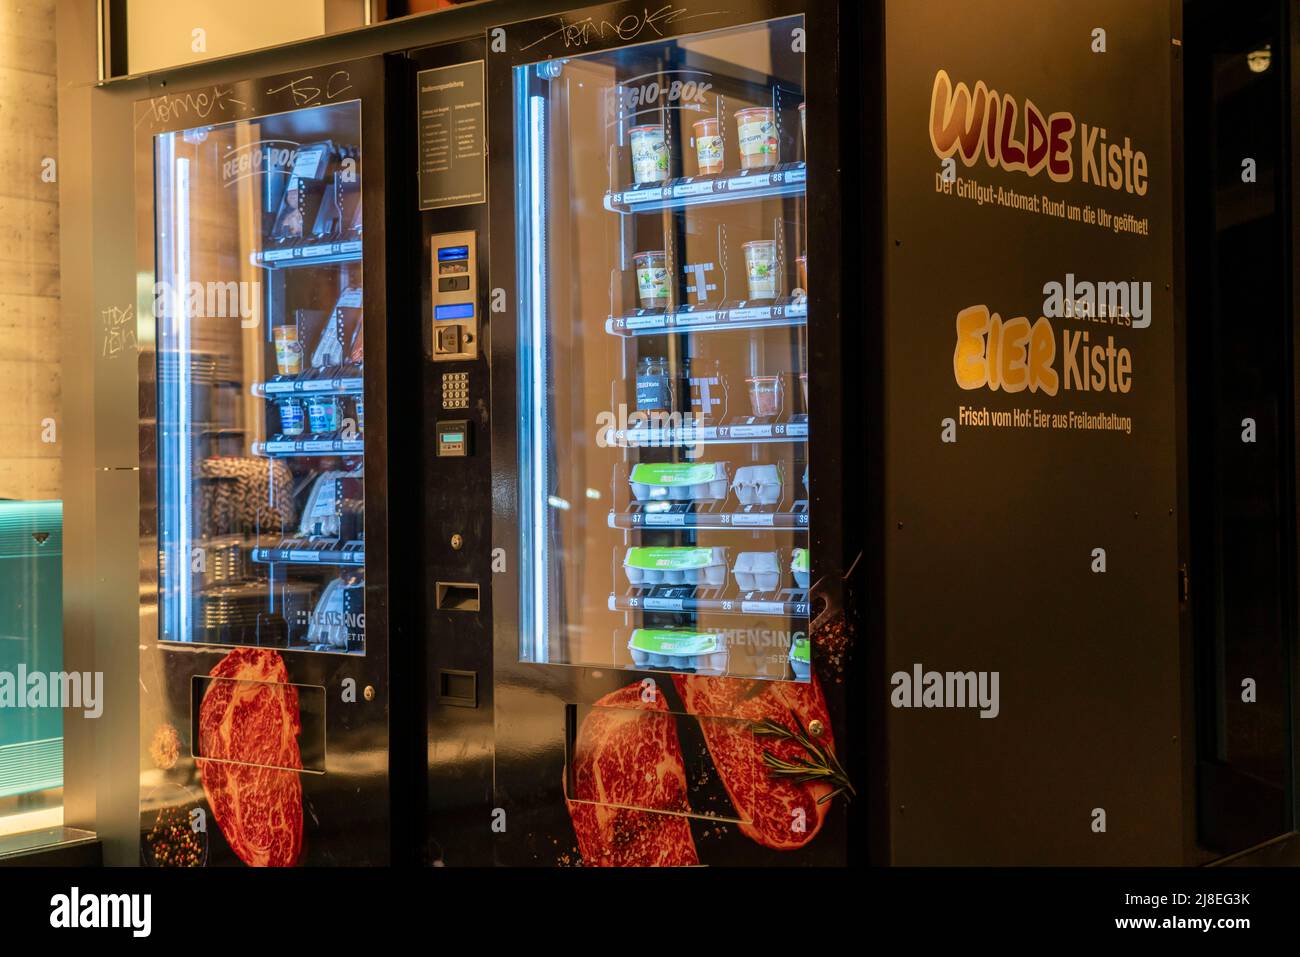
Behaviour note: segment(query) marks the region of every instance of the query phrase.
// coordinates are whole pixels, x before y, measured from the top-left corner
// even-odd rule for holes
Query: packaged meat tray
[[[733,573],[742,591],[773,591],[778,587],[781,575],[779,564],[778,555],[775,551],[753,551],[740,553],[733,567]]]
[[[732,484],[738,500],[745,505],[774,505],[781,500],[781,476],[775,463],[767,465],[744,466],[737,469]]]
[[[725,498],[727,491],[727,462],[709,463],[638,463],[633,466],[630,477],[632,491],[636,501],[712,501]]]
[[[628,643],[628,648],[636,666],[719,673],[725,672],[727,661],[727,650],[724,636],[716,633],[704,633],[667,629],[635,629]]]
[[[809,637],[801,635],[795,638],[791,645],[789,653],[789,660],[797,680],[808,680],[811,671],[810,644]]]
[[[801,588],[805,589],[809,587],[810,575],[810,562],[808,549],[799,547],[793,549],[790,567],[797,584]]]
[[[724,584],[726,575],[726,549],[722,547],[657,547],[637,546],[628,549],[624,562],[625,573],[631,585],[642,586],[670,584],[717,587]]]

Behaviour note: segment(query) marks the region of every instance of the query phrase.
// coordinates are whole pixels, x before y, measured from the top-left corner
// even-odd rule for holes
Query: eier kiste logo
[[[1108,142],[1107,129],[1078,122],[1072,112],[1052,112],[1045,115],[1028,97],[1021,104],[1014,95],[990,90],[983,81],[976,81],[973,92],[963,81],[955,84],[942,68],[935,75],[930,106],[929,133],[933,150],[941,160],[956,155],[970,168],[982,157],[989,167],[1036,176],[1045,170],[1053,182],[1071,182],[1077,171],[1082,182],[1143,197],[1148,190],[1148,160],[1143,150],[1135,150],[1128,135],[1120,142]]]

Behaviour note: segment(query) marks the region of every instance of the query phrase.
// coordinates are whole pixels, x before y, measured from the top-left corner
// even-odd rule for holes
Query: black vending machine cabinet
[[[382,864],[389,861],[389,732],[388,427],[385,232],[386,67],[379,57],[184,90],[164,90],[137,104],[140,315],[151,317],[149,341],[141,341],[141,533],[150,552],[141,581],[141,858],[156,866]]]
[[[855,278],[858,305],[846,329],[843,288],[844,209],[858,208],[840,134],[859,105],[842,102],[841,45],[857,39],[834,2],[738,2],[717,13],[622,2],[488,29],[485,44],[489,187],[486,205],[423,213],[425,305],[433,302],[444,234],[476,230],[480,353],[437,362],[438,315],[427,316],[426,517],[430,863],[552,866],[840,864],[864,852],[867,803],[862,706],[865,517],[869,510],[861,329],[871,289]],[[443,49],[418,67],[479,58]]]

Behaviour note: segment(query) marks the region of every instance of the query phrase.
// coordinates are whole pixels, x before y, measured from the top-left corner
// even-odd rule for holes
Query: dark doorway
[[[1216,855],[1240,851],[1291,829],[1291,666],[1295,629],[1294,404],[1290,294],[1288,39],[1285,4],[1268,0],[1230,4],[1190,0],[1185,4],[1186,288],[1186,422],[1189,596],[1195,669],[1197,844]]]

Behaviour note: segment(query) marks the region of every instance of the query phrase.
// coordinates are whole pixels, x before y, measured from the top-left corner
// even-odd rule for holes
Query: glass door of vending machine
[[[142,650],[142,858],[147,864],[382,862],[387,857],[386,804],[387,677],[384,506],[384,428],[383,138],[382,65],[377,59],[154,97],[136,109],[151,225],[142,244],[152,317],[154,388],[142,390],[143,462],[156,465],[156,496],[146,495],[144,529],[156,533],[156,598],[142,590],[156,626]],[[206,831],[177,828],[198,810],[212,817]]]
[[[505,595],[497,587],[497,787],[500,794],[537,793],[538,778],[564,782],[550,809],[529,808],[537,833],[502,859],[538,862],[537,846],[555,846],[557,861],[618,865],[756,862],[775,851],[802,851],[785,861],[840,860],[843,840],[818,834],[839,829],[855,787],[839,757],[838,680],[818,676],[813,662],[830,657],[811,625],[828,604],[814,594],[819,576],[837,577],[840,556],[819,557],[818,490],[814,442],[836,445],[835,423],[823,433],[816,396],[836,396],[838,360],[818,365],[815,338],[838,321],[838,295],[811,282],[838,251],[837,219],[810,203],[814,151],[838,148],[808,84],[810,37],[822,36],[829,51],[816,88],[834,89],[835,5],[743,3],[717,13],[616,4],[506,27],[506,53],[493,60],[493,115],[511,117],[511,145],[494,119],[493,220],[492,249],[491,284],[509,289],[507,314],[494,329],[494,484],[514,493],[497,514],[497,543],[518,546]],[[835,196],[834,161],[820,187]]]

